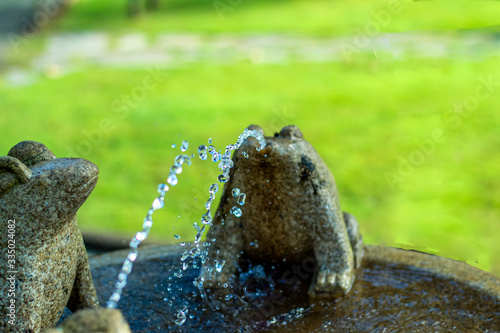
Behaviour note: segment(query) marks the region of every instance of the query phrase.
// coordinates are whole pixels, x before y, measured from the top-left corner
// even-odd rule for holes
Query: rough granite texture
[[[13,147],[6,156],[0,157],[0,224],[2,228],[0,242],[1,251],[0,260],[0,305],[1,311],[0,332],[39,332],[56,325],[66,305],[72,311],[99,305],[92,281],[87,255],[79,228],[77,224],[76,213],[91,193],[97,182],[98,168],[87,160],[75,158],[56,158],[53,153],[42,144],[31,141],[24,141]],[[9,308],[11,300],[15,300],[15,325],[8,324],[14,318]],[[8,250],[15,250],[14,257],[8,257]],[[8,227],[15,224],[14,230]]]
[[[316,261],[316,270],[309,292],[312,297],[348,292],[353,284],[355,268],[360,263],[363,252],[362,240],[355,218],[347,213],[342,213],[339,202],[339,197],[334,179],[327,166],[316,151],[304,138],[297,126],[286,126],[273,137],[266,137],[266,147],[257,152],[258,142],[251,137],[233,155],[234,166],[231,171],[229,182],[225,184],[222,197],[207,238],[216,240],[209,249],[209,258],[226,263],[221,273],[215,270],[208,275],[211,263],[203,266],[201,276],[205,279],[204,288],[220,288],[229,281],[238,268],[238,261],[243,257],[255,262],[295,262]],[[242,206],[238,205],[237,198],[232,195],[232,188],[239,188],[246,196],[246,203]],[[229,212],[233,206],[242,208],[243,215],[239,218]],[[252,125],[248,128],[264,133],[260,127]],[[248,153],[248,158],[244,157],[244,152]]]
[[[81,310],[73,314],[62,323],[55,328],[45,331],[45,333],[129,333],[131,332],[128,324],[119,310],[113,309],[97,308],[95,309],[87,309]]]

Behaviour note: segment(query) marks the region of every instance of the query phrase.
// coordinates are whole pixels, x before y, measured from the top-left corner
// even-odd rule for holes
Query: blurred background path
[[[201,34],[177,33],[160,34],[152,40],[146,34],[136,33],[115,37],[105,32],[89,32],[85,33],[68,33],[51,35],[46,40],[42,54],[34,58],[28,69],[10,68],[4,72],[6,82],[14,85],[31,83],[39,73],[53,77],[85,69],[89,66],[101,66],[128,69],[146,68],[151,66],[163,68],[176,68],[188,66],[193,63],[208,63],[214,65],[226,65],[241,62],[249,62],[255,64],[278,64],[285,65],[296,62],[317,62],[346,61],[347,52],[343,47],[349,43],[349,38],[313,38],[305,36],[291,36],[283,34],[272,34],[243,36],[224,34],[205,36]],[[439,34],[421,33],[396,33],[380,35],[356,51],[395,60],[401,60],[411,58],[459,58],[471,60],[483,59],[500,53],[500,40],[489,34],[467,33],[443,33]],[[3,47],[9,47],[5,42]]]

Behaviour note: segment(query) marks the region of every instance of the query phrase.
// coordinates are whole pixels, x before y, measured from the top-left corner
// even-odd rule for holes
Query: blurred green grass
[[[498,274],[500,269],[497,223],[500,207],[498,167],[500,159],[496,153],[500,144],[497,90],[465,117],[458,129],[450,126],[448,114],[455,104],[474,94],[480,78],[491,76],[498,81],[499,59],[418,59],[394,60],[381,54],[377,57],[359,54],[351,63],[337,62],[319,64],[257,65],[244,62],[226,66],[194,64],[189,68],[168,70],[164,80],[122,118],[114,104],[143,83],[148,71],[93,68],[56,78],[41,77],[34,85],[13,88],[0,78],[0,109],[2,113],[0,150],[5,153],[17,142],[28,139],[43,142],[58,156],[79,156],[93,161],[100,167],[100,179],[94,193],[78,213],[82,231],[113,233],[128,237],[141,228],[143,218],[156,194],[156,185],[164,181],[182,140],[190,141],[189,153],[196,153],[197,146],[211,137],[218,149],[234,141],[247,125],[258,124],[270,135],[285,125],[296,124],[329,165],[337,180],[343,209],[358,217],[365,242],[425,250],[463,261]],[[374,12],[385,7],[387,2],[357,1],[328,1],[244,2],[221,21],[209,1],[169,2],[159,11],[131,21],[124,17],[124,0],[104,2],[88,0],[77,3],[66,16],[41,34],[40,38],[24,43],[23,51],[12,57],[11,63],[26,66],[32,56],[41,52],[44,38],[54,32],[99,30],[118,35],[134,30],[153,35],[164,32],[235,33],[294,33],[327,36],[352,34],[371,20]],[[216,180],[216,164],[196,159],[179,177],[179,183],[167,195],[166,209],[156,213],[151,238],[163,242],[177,242],[173,235],[181,235],[183,241],[193,240],[195,232],[192,223],[200,220],[208,194],[208,186]],[[404,2],[406,8],[383,28],[382,32],[469,28],[481,28],[498,23],[494,2],[481,2],[481,6],[463,2],[438,1],[434,2]],[[436,129],[442,131],[446,139],[394,188],[387,182],[386,173],[398,174],[401,160],[407,160]],[[108,120],[113,129],[100,131],[103,120]]]
[[[243,64],[220,67],[200,65],[190,69],[169,70],[166,79],[123,119],[119,119],[112,106],[115,100],[141,83],[146,72],[94,69],[57,79],[48,79],[23,89],[0,86],[3,96],[0,103],[5,118],[0,126],[3,136],[0,149],[5,152],[17,142],[27,139],[42,141],[59,156],[79,155],[96,163],[100,168],[100,180],[94,193],[78,214],[83,231],[96,231],[129,235],[140,228],[142,219],[155,196],[156,184],[164,182],[182,139],[190,142],[190,154],[211,136],[218,148],[234,142],[245,127],[254,122],[266,129],[268,135],[288,124],[296,124],[324,158],[337,179],[343,209],[357,215],[367,243],[421,247],[498,272],[500,268],[494,254],[499,253],[496,226],[500,206],[498,168],[500,160],[498,156],[500,116],[497,112],[498,96],[494,95],[480,104],[457,130],[451,129],[443,116],[457,102],[474,93],[479,78],[497,72],[497,59],[474,62],[417,59],[397,62],[361,61],[351,65],[339,63],[307,64],[293,67]],[[165,211],[156,215],[152,238],[175,242],[173,234],[180,234],[184,241],[194,237],[193,221],[199,221],[208,194],[207,188],[216,178],[216,164],[196,158],[180,177],[179,184],[168,193]],[[446,137],[414,172],[393,190],[386,181],[385,172],[398,172],[398,158],[406,158],[436,129],[442,129]],[[103,119],[110,119],[114,128],[110,132],[95,134]],[[93,133],[94,145],[88,137],[84,132]]]
[[[247,0],[235,1],[219,0],[218,2],[226,5],[224,11],[217,11],[212,0],[178,0],[160,1],[160,10],[148,13],[133,21],[126,18],[126,0],[112,0],[104,2],[95,0],[83,0],[76,3],[67,17],[56,24],[58,28],[64,30],[105,30],[109,32],[120,33],[130,30],[138,30],[154,35],[160,32],[173,31],[211,33],[257,33],[261,32],[286,33],[301,33],[325,36],[353,34],[358,29],[364,30],[367,23],[375,21],[380,22],[380,32],[393,32],[423,30],[461,29],[480,28],[499,24],[498,15],[498,3],[494,1],[483,1],[479,2],[467,0],[451,1],[387,1],[345,0],[336,1],[320,0],[309,1],[305,0],[272,1],[256,0]],[[377,16],[380,12],[394,8],[395,15],[389,13],[384,19]]]

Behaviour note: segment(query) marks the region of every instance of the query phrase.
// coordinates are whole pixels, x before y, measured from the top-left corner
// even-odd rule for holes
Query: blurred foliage
[[[343,209],[354,214],[360,222],[366,243],[420,249],[457,259],[500,274],[498,233],[497,226],[500,209],[500,181],[498,175],[500,137],[497,132],[500,125],[499,94],[496,90],[468,113],[451,113],[455,105],[474,95],[481,80],[489,77],[498,82],[499,59],[417,59],[395,60],[381,56],[357,56],[352,63],[334,62],[321,64],[257,65],[245,62],[227,66],[193,65],[189,68],[167,70],[165,79],[139,103],[124,110],[116,107],[116,102],[142,84],[148,73],[142,70],[107,69],[94,67],[58,78],[45,78],[27,87],[10,87],[0,77],[0,107],[2,111],[0,152],[6,153],[17,142],[28,139],[43,142],[58,156],[78,156],[94,161],[100,168],[100,179],[94,193],[78,213],[82,230],[112,233],[130,237],[141,228],[142,220],[156,195],[156,184],[165,181],[182,140],[190,141],[189,154],[211,137],[217,149],[234,142],[246,126],[257,123],[270,135],[285,125],[296,124],[329,165],[337,180]],[[351,34],[372,18],[373,12],[386,6],[386,2],[362,1],[244,1],[220,20],[210,1],[163,1],[161,11],[146,14],[137,20],[126,19],[124,0],[102,1],[81,0],[65,17],[23,46],[24,53],[9,60],[20,65],[42,49],[44,36],[56,32],[90,30],[101,30],[118,35],[133,30],[154,34],[163,32],[240,33],[300,33],[326,36]],[[192,240],[195,232],[191,223],[200,220],[208,194],[208,186],[215,181],[218,172],[215,164],[197,159],[179,177],[179,183],[167,195],[166,210],[156,213],[151,238],[165,242],[176,242],[174,234],[181,235],[183,241]],[[461,2],[440,1],[436,2],[403,2],[405,9],[383,28],[385,32],[484,27],[499,22],[492,2],[463,6]],[[388,174],[401,175],[401,165],[413,159],[433,137],[436,130],[441,132],[445,142],[437,142],[417,165],[413,165],[394,183],[388,182]],[[460,124],[451,121],[458,115]],[[112,128],[102,130],[105,122]]]

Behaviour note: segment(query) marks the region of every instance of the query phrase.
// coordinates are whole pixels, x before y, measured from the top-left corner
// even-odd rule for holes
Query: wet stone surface
[[[199,269],[189,267],[180,278],[173,276],[181,267],[179,256],[168,256],[164,258],[145,261],[137,261],[119,305],[133,332],[383,332],[434,332],[438,331],[483,332],[498,332],[500,328],[500,300],[485,295],[468,286],[438,277],[424,270],[393,264],[382,264],[366,260],[357,272],[357,279],[350,294],[308,304],[307,292],[311,276],[310,267],[306,265],[250,266],[242,268],[238,275],[238,281],[235,294],[231,294],[223,301],[210,298],[210,306],[199,296],[199,292],[192,282],[199,274]],[[92,273],[101,304],[105,303],[112,290],[120,265],[92,269]],[[183,308],[186,318],[182,326],[176,325],[177,316]]]

